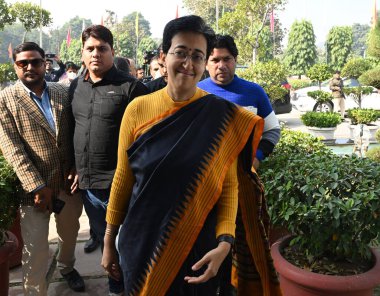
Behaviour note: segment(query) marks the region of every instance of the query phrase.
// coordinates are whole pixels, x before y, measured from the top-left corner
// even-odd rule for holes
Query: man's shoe
[[[87,240],[84,246],[84,252],[86,253],[90,253],[97,249],[99,245],[99,241],[98,240],[93,238],[94,237],[90,237],[89,240]]]
[[[83,278],[81,276],[76,269],[73,269],[72,271],[66,274],[61,274],[66,281],[67,281],[68,285],[73,291],[78,292],[84,292],[85,290],[85,286]]]

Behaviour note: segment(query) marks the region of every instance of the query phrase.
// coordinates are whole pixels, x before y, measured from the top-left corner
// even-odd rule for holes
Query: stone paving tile
[[[100,247],[93,252],[88,254],[84,252],[83,248],[84,246],[84,242],[79,242],[81,243],[77,243],[75,255],[76,259],[75,267],[78,271],[83,277],[99,277],[106,276],[104,269],[100,266],[101,260],[101,252]],[[56,269],[52,277],[52,281],[63,279],[58,269]]]
[[[86,288],[85,292],[78,293],[73,291],[68,287],[66,283],[62,281],[50,283],[48,291],[48,296],[69,296],[73,295],[90,296],[104,296],[108,295],[108,286],[106,278],[94,278],[92,279],[85,279]]]
[[[17,266],[19,267],[12,268],[10,271],[10,275],[9,276],[11,285],[12,284],[21,284],[22,280],[22,273],[21,266]],[[50,244],[49,247],[49,253],[48,266],[49,268],[53,260],[57,249],[57,245],[55,244]]]

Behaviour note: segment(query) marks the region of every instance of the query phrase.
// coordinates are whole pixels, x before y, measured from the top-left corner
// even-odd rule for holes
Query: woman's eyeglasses
[[[184,62],[185,62],[189,57],[193,64],[201,64],[205,61],[205,57],[204,56],[200,54],[195,54],[189,55],[184,51],[180,51],[180,50],[178,51],[170,52],[168,53],[174,55],[175,58]]]
[[[45,63],[45,60],[43,59],[32,59],[28,60],[19,60],[14,62],[18,68],[26,68],[29,64],[33,67],[39,68],[40,67]]]

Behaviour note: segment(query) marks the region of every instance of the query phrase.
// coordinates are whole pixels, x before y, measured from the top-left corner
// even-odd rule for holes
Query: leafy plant
[[[376,88],[376,89],[380,89],[380,67],[376,67],[376,68],[369,70],[363,73],[359,78],[359,82],[363,85],[372,86]]]
[[[0,83],[8,82],[17,80],[17,76],[11,63],[3,63],[5,64],[0,64]]]
[[[255,82],[262,86],[268,95],[271,101],[280,100],[287,94],[288,90],[281,86],[282,81],[286,80],[287,71],[284,65],[283,65],[277,60],[273,60],[265,63],[259,62],[249,67],[249,68],[238,73],[243,78],[247,80]]]
[[[301,88],[309,87],[310,86],[314,84],[309,80],[293,79],[288,79],[288,81],[291,85],[293,90],[297,90]]]
[[[371,69],[372,65],[370,61],[366,59],[360,58],[353,58],[348,61],[344,66],[342,70],[342,76],[347,77],[355,78],[356,79],[362,75],[365,72]],[[366,84],[364,85],[368,85],[370,84]]]
[[[377,142],[380,142],[380,129],[378,129],[375,134],[375,138]]]
[[[323,63],[317,63],[319,64],[315,64],[307,71],[307,75],[312,81],[316,81],[318,82],[319,90],[321,90],[321,82],[327,79],[331,76],[331,70],[327,64]]]
[[[286,50],[285,59],[285,63],[289,70],[292,75],[297,75],[300,77],[307,72],[308,69],[313,65],[314,65],[317,59],[317,52],[315,42],[315,36],[313,26],[311,22],[304,20],[300,21],[295,21],[292,25],[290,29],[288,41],[288,45]]]
[[[354,108],[356,109],[352,109],[348,110],[347,115],[351,120],[351,124],[369,124],[377,120],[378,116],[378,114],[376,110],[370,109],[362,109]]]
[[[20,188],[19,182],[17,177],[11,166],[7,163],[2,154],[0,152],[0,245],[4,244],[5,236],[5,231],[9,229],[15,219],[20,202],[18,192]]]
[[[332,99],[332,97],[331,93],[325,91],[319,90],[315,90],[317,91],[311,91],[306,94],[311,97],[317,101],[318,103],[322,103],[328,101]]]
[[[373,147],[375,148],[371,148],[366,152],[365,156],[375,162],[380,163],[380,147]],[[378,131],[380,131],[379,129]]]
[[[353,42],[352,29],[351,27],[345,26],[340,27],[336,26],[332,27],[328,34],[326,43],[328,64],[330,65],[333,70],[338,70],[343,68],[351,51],[351,47]]]
[[[310,136],[302,136],[298,133],[284,131],[283,136],[271,156],[264,161],[260,169],[260,173],[265,187],[271,220],[274,225],[284,226],[295,236],[291,243],[297,245],[312,263],[322,257],[328,257],[331,261],[339,259],[354,261],[360,258],[369,258],[371,253],[368,246],[377,239],[380,222],[380,165],[366,159],[358,158],[354,156],[339,156],[334,154],[317,139]]]
[[[301,120],[306,126],[315,127],[321,128],[336,127],[341,121],[340,115],[337,113],[331,113],[319,112],[309,111],[304,114],[301,115]]]

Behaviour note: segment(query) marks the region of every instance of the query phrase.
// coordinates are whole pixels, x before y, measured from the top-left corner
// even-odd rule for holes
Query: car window
[[[346,78],[348,79],[344,79],[343,82],[344,86],[347,87],[355,87],[360,86],[360,84],[358,80],[353,78]]]

